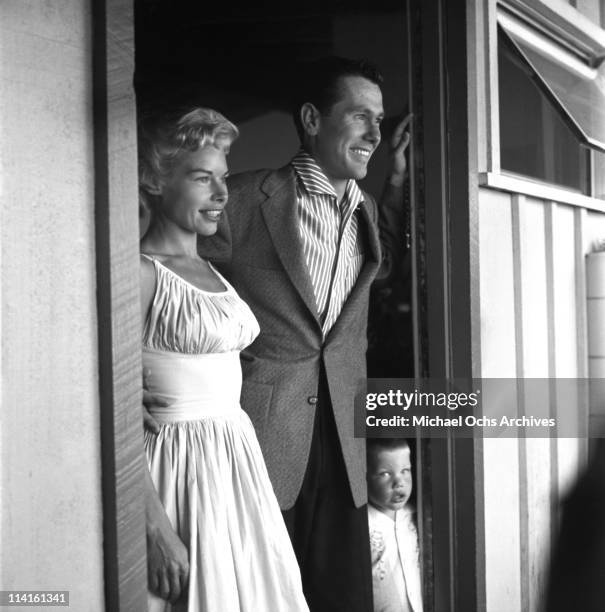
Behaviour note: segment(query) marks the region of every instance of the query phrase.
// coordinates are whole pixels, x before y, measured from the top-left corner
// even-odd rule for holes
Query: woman
[[[151,478],[148,482],[147,505],[151,566],[168,566],[163,556],[171,559],[173,571],[150,572],[150,589],[171,599],[183,592],[174,607],[159,597],[150,595],[150,610],[227,611],[306,611],[297,563],[273,492],[251,422],[239,405],[241,378],[239,351],[253,341],[260,329],[252,313],[225,279],[197,254],[197,237],[214,235],[227,199],[225,156],[237,134],[236,127],[215,111],[199,108],[158,128],[142,130],[140,187],[153,212],[149,228],[141,243],[141,287],[143,319],[143,363],[150,373],[147,379],[148,390],[167,405],[153,408],[152,416],[161,424],[159,434],[145,433],[145,446]],[[189,583],[186,589],[186,561],[178,539],[167,527],[166,515],[188,552]]]

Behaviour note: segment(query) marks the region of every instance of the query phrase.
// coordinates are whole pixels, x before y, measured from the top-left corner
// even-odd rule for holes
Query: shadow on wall
[[[592,459],[587,468],[564,503],[560,531],[553,553],[545,610],[549,612],[567,612],[574,610],[585,612],[603,612],[605,602],[605,439],[597,439]]]

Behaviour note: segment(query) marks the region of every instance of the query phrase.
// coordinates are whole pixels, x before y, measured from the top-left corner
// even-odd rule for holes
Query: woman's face
[[[181,157],[168,178],[164,180],[161,189],[161,215],[183,229],[205,236],[216,233],[219,219],[226,204],[228,196],[226,181],[228,170],[224,151],[212,146],[206,146],[195,151],[187,153]]]

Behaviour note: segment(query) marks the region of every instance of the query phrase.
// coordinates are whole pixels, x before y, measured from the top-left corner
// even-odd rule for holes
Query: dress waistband
[[[224,417],[241,413],[239,404],[242,378],[238,351],[222,353],[190,354],[175,353],[143,349],[143,364],[150,372],[147,378],[147,389],[159,399],[167,403],[167,407],[153,406],[149,408],[152,416],[162,423],[195,420],[210,417]]]

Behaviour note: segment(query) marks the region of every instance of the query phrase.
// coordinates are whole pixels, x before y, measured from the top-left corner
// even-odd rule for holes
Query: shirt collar
[[[336,192],[323,171],[312,156],[303,149],[300,149],[296,156],[292,159],[291,163],[300,181],[307,192],[312,195],[327,195],[337,198]],[[355,180],[351,179],[347,183],[345,191],[345,200],[356,206],[364,199],[361,191]]]

